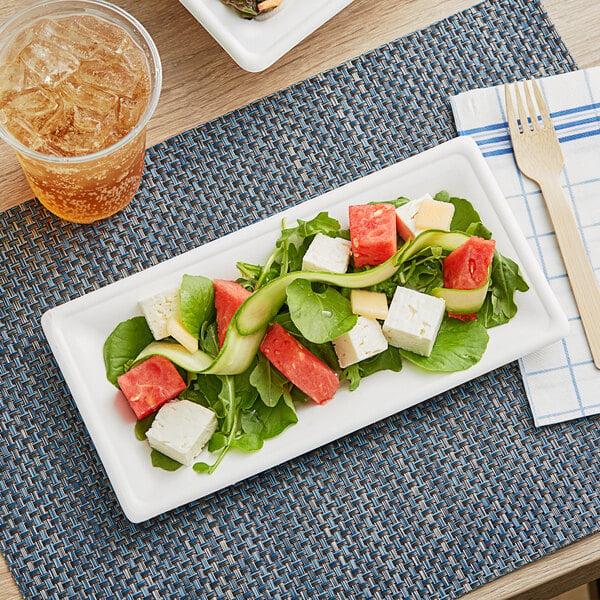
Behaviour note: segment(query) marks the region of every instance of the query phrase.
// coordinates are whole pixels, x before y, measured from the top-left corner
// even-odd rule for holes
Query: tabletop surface
[[[380,0],[376,12],[366,0],[357,0],[263,73],[249,73],[240,69],[179,2],[168,0],[113,0],[140,20],[155,40],[163,61],[164,83],[160,103],[149,127],[148,145],[155,144],[334,66],[348,59],[476,4],[470,0]],[[464,598],[546,598],[598,577],[600,570],[600,534],[596,534],[501,578],[469,594]],[[597,32],[600,28],[600,4],[595,0],[545,0],[543,4],[578,65],[582,68],[600,64],[600,47],[597,43]],[[31,199],[31,194],[11,150],[4,143],[0,147],[0,211]],[[0,599],[15,600],[21,597],[4,563],[0,559]],[[0,22],[4,21],[19,8],[38,0],[0,0]]]

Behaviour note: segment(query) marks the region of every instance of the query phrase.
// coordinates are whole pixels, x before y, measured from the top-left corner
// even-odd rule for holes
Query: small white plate
[[[134,522],[142,521],[209,494],[293,458],[425,400],[562,338],[568,330],[567,321],[475,143],[470,138],[458,138],[301,204],[269,218],[45,312],[41,321],[45,334],[99,454],[126,516]],[[105,378],[102,350],[105,339],[119,322],[139,314],[138,299],[179,284],[183,274],[202,274],[209,277],[237,278],[236,260],[262,263],[279,235],[282,217],[291,225],[297,218],[308,219],[325,210],[347,227],[347,206],[403,196],[414,197],[443,190],[471,200],[495,238],[499,251],[518,262],[531,289],[525,293],[517,293],[518,313],[508,324],[491,329],[489,346],[481,361],[467,371],[448,374],[429,374],[405,362],[401,373],[381,372],[365,379],[354,393],[343,386],[334,399],[322,407],[310,402],[298,408],[299,422],[268,442],[256,454],[229,453],[213,475],[198,475],[189,467],[171,473],[151,466],[149,445],[134,438],[135,417],[123,397]]]
[[[292,48],[344,8],[350,4],[353,0],[283,0],[277,8],[252,20],[242,18],[230,7],[225,5],[219,0],[179,0],[187,9],[243,69],[253,72],[259,72],[269,67]]]

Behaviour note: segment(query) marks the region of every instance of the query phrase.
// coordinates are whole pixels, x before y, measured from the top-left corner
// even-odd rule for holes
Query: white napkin
[[[536,255],[551,286],[569,318],[570,332],[565,339],[521,359],[520,365],[535,424],[542,426],[600,413],[600,371],[594,367],[551,224],[538,186],[520,173],[514,160],[505,114],[503,86],[466,91],[450,99],[459,135],[468,135],[474,138],[487,161]],[[562,188],[572,203],[585,246],[597,278],[600,283],[600,66],[589,69],[538,79],[553,120],[565,158],[565,167],[561,176]]]

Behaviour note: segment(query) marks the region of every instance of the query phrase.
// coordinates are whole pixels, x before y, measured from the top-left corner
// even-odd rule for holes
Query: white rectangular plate
[[[127,517],[134,522],[142,521],[204,496],[302,454],[384,418],[562,338],[567,333],[567,321],[475,143],[468,138],[459,138],[303,203],[274,216],[50,310],[42,318],[43,329]],[[279,235],[282,217],[291,225],[297,218],[308,219],[325,210],[347,227],[347,206],[403,196],[414,197],[443,190],[470,199],[493,234],[500,252],[518,262],[531,289],[526,293],[517,293],[519,312],[508,324],[490,330],[490,344],[481,361],[467,371],[441,375],[425,373],[406,362],[401,373],[380,372],[362,381],[358,390],[352,393],[343,385],[333,400],[322,406],[311,403],[298,407],[299,422],[253,454],[229,453],[213,475],[201,475],[186,467],[171,473],[151,466],[149,445],[134,438],[135,417],[123,397],[105,378],[102,350],[105,339],[118,323],[139,313],[136,301],[150,294],[178,286],[184,273],[223,278],[237,278],[236,260],[263,263]]]
[[[301,41],[353,1],[351,0],[282,0],[280,6],[270,12],[251,20],[242,18],[230,7],[225,5],[219,0],[179,0],[187,9],[243,69],[253,72],[262,71],[270,66]]]

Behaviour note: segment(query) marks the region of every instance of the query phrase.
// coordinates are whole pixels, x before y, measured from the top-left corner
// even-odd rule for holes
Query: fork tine
[[[550,127],[554,132],[554,127],[545,101],[542,95],[540,88],[535,79],[532,79],[532,84],[537,104],[542,118],[542,122],[545,127]]]
[[[518,84],[515,83],[515,86],[514,86],[520,123],[521,123],[521,130],[523,134],[525,134],[531,131],[529,124],[528,116],[520,93]]]
[[[525,95],[527,105],[531,119],[531,124],[534,131],[541,128],[537,116],[538,112],[537,112],[535,107],[533,101],[529,86],[526,81],[523,84]],[[535,80],[531,80],[533,86],[535,86]],[[541,107],[540,110],[541,113]]]

